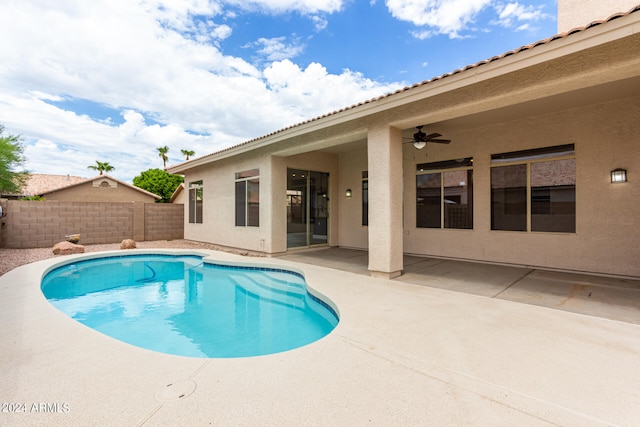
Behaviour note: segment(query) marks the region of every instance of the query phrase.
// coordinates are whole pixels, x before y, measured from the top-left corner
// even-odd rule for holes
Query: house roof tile
[[[11,196],[20,196],[22,197],[39,195],[52,190],[63,187],[75,184],[86,180],[86,178],[77,176],[63,175],[39,174],[29,174],[27,181],[19,194],[11,194]]]
[[[162,197],[156,194],[150,192],[143,189],[126,183],[108,175],[99,175],[92,178],[83,178],[79,181],[75,182],[45,191],[36,194],[41,195],[45,195],[52,192],[56,191],[60,191],[100,179],[108,179],[116,182],[121,185],[128,187],[142,193],[150,196],[156,199],[162,199]]]

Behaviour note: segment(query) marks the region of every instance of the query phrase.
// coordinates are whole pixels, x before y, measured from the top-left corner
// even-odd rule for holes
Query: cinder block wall
[[[178,239],[183,237],[183,226],[182,221],[183,205],[127,203],[91,202],[25,201],[9,200],[6,204],[6,215],[2,220],[0,243],[4,248],[25,248],[50,247],[65,239],[66,235],[80,233],[81,237],[80,244],[93,244],[116,243],[128,238],[140,240],[153,240]],[[135,211],[144,211],[143,221],[136,217]],[[176,228],[177,217],[179,217],[180,226]],[[147,209],[150,213],[147,220]]]
[[[157,240],[167,240],[180,239],[184,238],[184,206],[180,204],[146,203],[144,214],[144,240],[150,241]]]

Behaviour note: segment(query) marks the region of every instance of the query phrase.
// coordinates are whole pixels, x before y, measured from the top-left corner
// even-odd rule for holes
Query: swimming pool
[[[202,257],[187,255],[142,254],[113,256],[75,261],[58,267],[46,274],[41,283],[42,292],[50,303],[73,319],[102,333],[136,346],[160,352],[191,357],[222,358],[256,356],[286,351],[309,344],[322,338],[332,331],[338,323],[338,317],[327,303],[309,293],[302,274],[284,269],[203,262]]]

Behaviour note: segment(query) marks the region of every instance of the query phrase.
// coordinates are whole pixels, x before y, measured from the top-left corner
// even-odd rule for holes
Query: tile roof
[[[95,181],[101,179],[105,180],[105,179],[114,181],[119,184],[135,190],[142,193],[150,196],[156,199],[162,199],[162,197],[158,195],[143,189],[127,183],[117,179],[109,175],[103,174],[105,175],[99,175],[92,178],[82,178],[78,181],[71,183],[67,183],[61,186],[37,193],[37,194],[41,195],[45,195],[49,193],[65,190],[68,188],[74,187],[78,185]]]
[[[30,174],[20,194],[15,194],[15,196],[30,196],[39,195],[55,189],[72,185],[87,180],[83,177],[65,175],[37,174]]]
[[[532,43],[476,63],[460,68],[448,73],[404,87],[392,92],[367,100],[303,121],[256,138],[251,139],[246,141],[203,156],[198,159],[200,159],[213,156],[241,146],[265,139],[290,129],[328,117],[349,110],[387,98],[435,82],[502,59],[552,42],[560,39],[564,39],[574,34],[583,32],[589,29],[640,11],[640,4],[627,11],[614,14],[605,19],[592,22],[584,26],[578,27]]]

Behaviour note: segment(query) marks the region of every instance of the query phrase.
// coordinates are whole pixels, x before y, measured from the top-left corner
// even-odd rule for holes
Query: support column
[[[403,184],[401,130],[386,125],[369,129],[368,142],[369,222],[368,226],[369,240],[369,267],[370,275],[377,277],[390,278],[396,277],[402,274],[403,264]]]
[[[265,199],[269,199],[268,212],[269,213],[268,222],[267,239],[264,250],[271,255],[275,255],[285,253],[287,249],[287,229],[286,190],[287,186],[286,165],[284,158],[276,156],[270,156],[270,165],[268,173],[268,185],[261,188],[261,193],[264,189]],[[261,187],[262,185],[262,171],[261,173]]]

